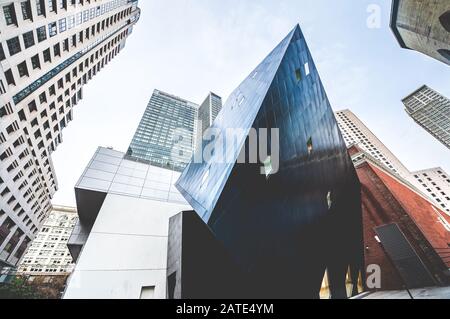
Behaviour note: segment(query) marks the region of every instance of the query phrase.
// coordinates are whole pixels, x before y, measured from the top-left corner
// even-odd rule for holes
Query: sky
[[[158,89],[200,104],[211,90],[225,99],[289,32],[296,24],[300,24],[334,111],[345,109],[352,110],[411,171],[440,166],[450,174],[450,151],[409,118],[400,100],[424,84],[450,98],[450,70],[447,65],[414,51],[401,49],[389,28],[390,8],[389,0],[189,0],[141,0],[139,4],[142,14],[123,50],[83,88],[83,99],[74,109],[74,119],[63,132],[63,142],[52,155],[60,189],[53,198],[53,204],[75,206],[74,187],[98,146],[108,146],[125,153],[154,89]]]

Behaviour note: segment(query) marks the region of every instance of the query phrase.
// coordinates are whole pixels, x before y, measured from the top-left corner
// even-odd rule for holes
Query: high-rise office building
[[[418,171],[410,173],[416,180],[418,184],[422,186],[421,189],[427,196],[432,198],[443,211],[450,215],[450,175],[446,173],[441,167],[435,168]]]
[[[203,134],[213,123],[215,119],[219,113],[222,107],[222,98],[217,95],[211,92],[210,92],[207,97],[204,101],[200,106],[198,110],[198,132],[199,136],[203,136]]]
[[[186,167],[176,185],[212,233],[204,236],[210,240],[214,237],[224,247],[234,264],[245,274],[229,295],[224,289],[222,297],[233,298],[240,293],[253,298],[319,298],[321,284],[327,277],[328,296],[332,298],[345,298],[361,292],[362,264],[363,255],[360,191],[359,182],[344,141],[340,133],[324,88],[300,27],[296,26],[238,87],[230,96],[212,126],[218,137],[212,141],[203,140],[203,146],[211,147],[211,158],[202,162],[193,161]],[[211,262],[209,253],[205,253],[200,260],[198,254],[181,256],[182,262],[169,273],[169,296],[178,296],[183,284],[192,285],[189,271],[196,271],[195,267],[185,268],[195,262],[206,271],[200,284],[208,280],[214,283],[214,278],[229,270],[228,263],[212,271],[203,267],[203,263]],[[249,160],[252,156],[246,145],[253,145],[252,129],[271,132],[271,137],[260,149],[260,158],[256,161]],[[192,236],[182,237],[187,247],[197,240],[195,226]],[[228,128],[234,128],[244,132],[227,140]],[[238,160],[242,153],[247,160],[245,164]],[[270,155],[261,150],[270,145]],[[208,251],[203,241],[201,251]],[[208,286],[216,292],[222,288]],[[211,295],[205,289],[202,297]],[[203,152],[200,147],[195,152]]]
[[[196,135],[196,120],[198,109],[198,105],[173,95],[155,89],[128,149],[127,154],[129,158],[144,162],[152,165],[180,171],[182,171],[192,157]]]
[[[403,99],[402,101],[405,106],[406,113],[417,123],[443,144],[450,149],[450,100],[427,86],[424,85]]]
[[[44,276],[61,275],[68,275],[72,270],[74,265],[71,256],[67,247],[67,243],[70,235],[77,221],[78,217],[75,208],[54,205],[50,214],[46,219],[41,229],[35,239],[27,250],[20,263],[18,269],[18,275]]]
[[[400,161],[369,129],[354,113],[349,110],[343,110],[334,113],[343,137],[348,147],[356,143],[361,149],[369,154],[393,172],[401,176],[406,179],[410,179],[410,172]]]
[[[392,0],[391,28],[401,47],[407,49],[415,50],[449,65],[450,65],[450,3],[446,1],[401,0]]]
[[[82,87],[120,52],[140,15],[140,11],[135,0],[74,1],[67,0],[29,0],[25,1],[1,1],[0,8],[0,189],[0,266],[15,266],[29,241],[33,239],[51,209],[50,200],[57,189],[57,181],[52,162],[51,154],[62,141],[62,131],[73,118],[73,109],[82,97]]]

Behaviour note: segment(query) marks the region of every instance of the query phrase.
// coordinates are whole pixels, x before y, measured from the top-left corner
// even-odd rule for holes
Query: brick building
[[[401,289],[405,287],[411,288],[416,284],[406,281],[404,274],[415,270],[414,261],[403,259],[402,263],[397,263],[401,258],[402,251],[397,250],[397,255],[390,255],[387,247],[389,243],[381,241],[376,229],[388,225],[397,225],[399,230],[398,234],[404,237],[412,248],[417,262],[428,274],[432,285],[444,285],[449,283],[450,253],[450,217],[431,202],[416,188],[398,175],[394,175],[375,159],[354,145],[349,148],[361,184],[365,255],[365,265],[378,264],[381,269],[381,290]]]

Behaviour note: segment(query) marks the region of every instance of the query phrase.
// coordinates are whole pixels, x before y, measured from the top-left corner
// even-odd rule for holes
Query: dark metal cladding
[[[353,280],[352,295],[357,292],[357,281],[362,265],[362,230],[359,182],[316,68],[300,28],[296,26],[288,35],[231,95],[212,126],[222,133],[213,141],[214,149],[212,160],[208,163],[191,162],[186,168],[177,183],[177,187],[200,216],[229,251],[232,257],[246,275],[249,297],[292,298],[318,298],[324,274],[327,270],[332,298],[347,298],[345,281],[349,269]],[[279,128],[280,140],[280,158],[279,171],[268,178],[260,172],[264,158],[257,164],[236,164],[240,151],[248,142],[248,133],[251,128]],[[221,143],[227,128],[241,128],[247,133],[237,141],[238,149],[233,153],[228,147],[224,151],[234,160],[230,163],[221,164],[213,160],[220,157]]]

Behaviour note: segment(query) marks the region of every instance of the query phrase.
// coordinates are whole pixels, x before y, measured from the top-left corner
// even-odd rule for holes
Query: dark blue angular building
[[[240,282],[245,286],[246,297],[265,298],[318,298],[322,288],[328,286],[331,298],[344,298],[356,294],[362,277],[363,259],[360,185],[354,168],[313,60],[299,26],[296,26],[287,36],[240,85],[231,95],[211,127],[221,133],[213,142],[212,160],[199,163],[192,161],[186,168],[177,183],[177,187],[225,248],[244,277]],[[251,128],[279,128],[279,172],[267,175],[261,174],[261,168],[268,165],[261,159],[256,163],[249,163],[249,132]],[[245,133],[237,142],[238,148],[225,148],[224,153],[234,161],[222,163],[221,144],[228,128],[241,128]],[[247,164],[237,164],[238,156],[244,148]],[[274,149],[269,136],[268,149]],[[209,141],[203,141],[203,146],[211,145]]]

